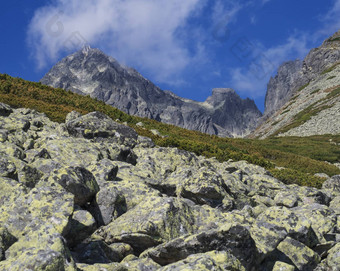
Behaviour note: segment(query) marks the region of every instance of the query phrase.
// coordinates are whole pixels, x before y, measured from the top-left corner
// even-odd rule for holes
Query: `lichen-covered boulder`
[[[67,241],[67,246],[72,247],[79,243],[88,237],[97,229],[97,225],[95,220],[91,214],[88,211],[79,209],[79,210],[74,211],[68,225],[68,233],[64,236]]]
[[[7,271],[20,271],[24,270],[47,271],[61,270],[70,271],[77,271],[76,266],[67,247],[66,246],[63,238],[60,234],[53,233],[54,231],[50,229],[45,229],[44,231],[36,232],[21,238],[8,249],[5,254],[6,259],[0,262],[0,270]]]
[[[245,176],[243,176],[243,182],[249,186],[249,190],[251,191],[250,195],[257,195],[269,197],[269,198],[274,199],[278,192],[283,190],[287,187],[281,182],[274,178],[269,175],[255,174],[254,173],[250,174],[249,173]]]
[[[320,256],[315,252],[300,242],[297,241],[289,237],[288,237],[280,243],[277,248],[277,250],[281,252],[286,256],[288,257],[298,270],[313,270],[321,260]]]
[[[144,172],[143,176],[155,179],[163,179],[163,180],[178,169],[182,169],[184,165],[184,167],[194,167],[198,169],[201,165],[200,166],[199,160],[194,154],[175,148],[135,148],[134,151],[138,158],[136,166]]]
[[[298,200],[299,200],[298,196],[293,193],[290,191],[281,191],[283,192],[279,192],[275,197],[274,200],[277,206],[284,206],[288,208],[290,208],[294,207],[298,204]]]
[[[58,183],[68,191],[74,195],[74,203],[81,206],[91,201],[99,190],[99,187],[94,177],[91,172],[82,167],[65,167],[58,170],[55,170],[48,180],[51,183]]]
[[[148,185],[148,178],[143,177],[143,171],[137,167],[125,162],[115,162],[119,169],[115,180],[105,184],[105,187],[115,187],[120,195],[122,195],[125,199],[127,210],[129,210],[143,201],[150,197],[161,197],[162,193],[158,190],[153,188]],[[99,185],[103,184],[100,181]]]
[[[340,267],[340,242],[338,242],[335,246],[328,251],[328,255],[325,261],[326,261],[326,264],[330,270],[335,270]]]
[[[121,243],[114,243],[110,245],[109,246],[111,250],[111,260],[114,262],[120,262],[129,255],[133,255],[133,249],[129,244]]]
[[[14,179],[17,179],[17,173],[15,164],[11,161],[9,160],[8,156],[4,153],[0,153],[0,177],[6,177]]]
[[[6,118],[4,118],[1,126],[5,129],[9,131],[10,133],[14,133],[18,131],[23,131],[27,132],[29,130],[30,126],[31,125],[29,121],[26,117],[22,117],[22,114],[16,111],[12,113],[10,117]],[[14,138],[12,137],[14,140],[15,138],[14,136]]]
[[[272,271],[293,271],[295,270],[295,266],[279,261],[276,261],[274,265]]]
[[[192,172],[188,171],[184,179],[183,177],[185,176],[175,175],[170,176],[173,178],[179,178],[176,180],[183,180],[181,184],[180,181],[177,186],[177,196],[181,196],[192,200],[198,204],[207,204],[213,207],[220,205],[225,197],[229,196],[223,186],[224,184],[222,177],[214,172],[208,169],[203,167],[196,171]]]
[[[77,263],[77,266],[78,270],[76,271],[131,271],[126,268],[126,267],[119,263],[100,264],[91,264]]]
[[[328,179],[323,183],[322,188],[326,190],[329,190],[336,194],[340,194],[340,175],[336,175]]]
[[[102,183],[115,180],[116,177],[118,172],[118,164],[108,159],[102,159],[94,164],[87,167],[87,168],[94,176],[99,184]]]
[[[250,231],[253,238],[254,239],[259,250],[265,255],[274,250],[280,242],[288,236],[292,237],[310,246],[315,246],[318,242],[318,240],[309,221],[301,218],[289,209],[285,207],[276,207],[270,207],[258,216]]]
[[[225,251],[210,251],[212,252],[194,254],[189,256],[185,259],[158,269],[158,271],[181,271],[185,270],[202,271],[209,271],[214,270],[218,271],[227,270],[234,270],[245,271],[247,270],[240,262],[237,258],[230,253]]]
[[[91,264],[100,263],[110,263],[112,262],[110,258],[111,253],[111,249],[109,247],[105,242],[101,241],[100,240],[96,241],[89,240],[89,241],[84,242],[77,245],[76,247],[72,248],[71,252],[76,262],[81,263]]]
[[[109,245],[104,242],[100,240],[94,240],[88,239],[82,243],[78,244],[77,246],[72,248],[71,252],[74,258],[78,263],[92,264],[97,264],[99,263],[104,264],[108,264],[114,262],[119,262],[123,260],[127,256],[133,253],[132,247],[128,244],[120,243],[116,243]]]
[[[60,186],[57,183],[54,187],[46,186],[33,188],[28,194],[21,193],[17,198],[11,198],[11,201],[4,205],[0,206],[0,224],[6,227],[10,233],[19,239],[24,235],[28,235],[33,232],[43,232],[47,228],[53,228],[53,232],[60,234],[66,234],[69,218],[73,212],[74,204],[74,196],[66,191]]]
[[[25,160],[30,164],[35,162],[36,160],[51,159],[51,157],[47,150],[43,148],[39,149],[30,149],[25,151],[26,156]]]
[[[21,184],[15,180],[8,178],[0,177],[0,210],[7,207],[9,208],[15,204],[16,199],[23,195],[24,195],[28,192],[26,187]]]
[[[101,190],[97,193],[95,198],[88,207],[88,209],[92,214],[97,222],[99,226],[107,225],[114,219],[115,219],[127,211],[126,201],[124,196],[117,189],[114,184],[109,183],[101,185]]]
[[[194,219],[188,209],[175,198],[161,197],[151,197],[142,202],[135,207],[119,217],[111,223],[95,232],[93,236],[96,238],[100,238],[104,239],[106,243],[110,244],[120,242],[127,243],[131,245],[136,252],[141,252],[148,248],[185,234],[193,232],[194,225]]]
[[[152,152],[148,149],[138,148],[134,150],[138,157],[138,162],[137,167],[145,172],[141,176],[146,177],[145,182],[151,187],[160,191],[160,192],[169,196],[178,196],[190,199],[200,205],[207,204],[213,207],[220,205],[222,206],[223,201],[227,196],[231,201],[225,205],[227,209],[232,209],[233,204],[232,200],[226,190],[226,186],[221,175],[212,168],[210,164],[206,166],[190,153],[171,148],[160,148],[156,149]]]
[[[334,213],[330,208],[325,205],[314,203],[314,204],[297,207],[292,210],[299,219],[304,221],[310,224],[314,232],[318,239],[318,243],[326,243],[324,236],[326,234],[333,231],[336,225],[337,219],[336,215]]]
[[[8,140],[9,131],[5,129],[1,129],[0,127],[0,143],[2,143]]]
[[[294,186],[295,190],[291,190],[294,194],[298,195],[302,202],[303,203],[299,205],[305,205],[317,203],[318,204],[324,205],[328,205],[331,199],[328,195],[328,194],[323,191],[312,187]]]
[[[8,142],[5,142],[0,144],[0,153],[6,153],[4,154],[12,158],[16,158],[20,160],[24,160],[26,156],[23,149],[16,145]]]
[[[0,116],[5,117],[9,116],[13,111],[11,107],[9,105],[2,103],[0,103]]]
[[[133,150],[130,147],[113,143],[102,143],[106,148],[108,156],[109,159],[113,161],[120,161],[132,164],[132,165],[136,165],[137,161],[137,157]]]
[[[21,164],[17,169],[18,177],[18,181],[23,184],[27,187],[30,188],[34,188],[37,183],[39,182],[43,175],[43,173],[38,170],[34,167],[25,163],[21,163]]]
[[[228,252],[241,262],[243,267],[248,270],[255,265],[257,256],[255,243],[251,237],[248,230],[243,226],[235,224],[226,224],[220,228],[207,231],[192,235],[188,235],[174,239],[142,253],[141,257],[148,257],[152,259],[156,262],[162,265],[166,265],[172,263],[182,260],[193,254],[203,253],[215,250]]]
[[[17,241],[17,240],[6,228],[0,227],[0,261],[4,260],[5,258],[5,251]]]
[[[58,170],[62,168],[64,166],[55,160],[49,159],[38,159],[31,163],[31,167],[32,166],[44,174],[44,177],[48,177],[49,176],[56,170]]]
[[[71,136],[89,138],[87,139],[109,138],[114,139],[118,142],[125,143],[131,143],[137,141],[138,134],[131,128],[127,126],[118,123],[114,121],[110,118],[104,114],[100,112],[94,112],[75,118],[71,118],[70,115],[67,119],[66,126],[68,131]]]
[[[40,139],[37,143],[37,148],[44,149],[48,152],[51,158],[61,164],[71,166],[87,166],[95,162],[107,157],[107,149],[99,144],[89,144],[88,140],[80,138],[60,137],[56,137],[54,138],[48,138]]]
[[[154,271],[159,270],[159,269],[161,266],[153,261],[149,258],[139,258],[134,255],[131,254],[124,258],[124,259],[121,263],[127,270],[132,271]]]
[[[329,207],[336,215],[340,215],[340,196],[338,196],[334,198],[333,199],[330,203]]]

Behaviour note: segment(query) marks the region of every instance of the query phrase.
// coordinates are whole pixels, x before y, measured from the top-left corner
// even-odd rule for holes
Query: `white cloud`
[[[154,75],[156,80],[165,81],[186,67],[195,56],[191,54],[185,45],[186,41],[179,38],[177,34],[186,27],[187,21],[193,13],[199,11],[205,1],[199,0],[128,0],[99,0],[95,1],[89,0],[56,0],[49,5],[37,10],[29,26],[28,33],[28,41],[33,51],[33,55],[40,68],[55,62],[66,49],[73,51],[86,41],[92,45],[100,45],[109,54],[123,62],[142,67]]]
[[[254,57],[258,54],[262,53],[264,57],[272,63],[266,67],[273,67],[270,72],[266,73],[261,79],[249,66],[240,67],[230,71],[231,78],[230,83],[236,90],[253,98],[261,97],[265,95],[267,87],[270,77],[276,73],[277,69],[283,62],[296,59],[303,59],[310,50],[312,45],[316,46],[320,46],[320,41],[330,36],[340,29],[340,0],[335,0],[329,11],[325,14],[320,15],[320,22],[321,20],[320,28],[311,33],[304,33],[297,31],[288,38],[285,43],[270,48],[266,48],[260,43],[255,44],[257,49],[252,52],[252,56]],[[271,0],[263,0],[263,5]]]
[[[237,68],[230,71],[231,78],[230,83],[235,89],[241,93],[246,94],[252,98],[257,98],[265,95],[267,83],[268,83],[270,78],[276,71],[279,66],[284,62],[298,58],[303,59],[310,49],[307,46],[307,37],[301,34],[297,35],[297,34],[288,38],[285,43],[269,48],[264,48],[264,46],[259,43],[255,44],[250,57],[244,60],[248,65],[242,68]]]
[[[226,27],[230,22],[234,21],[239,12],[244,6],[246,4],[242,4],[238,1],[224,0],[216,0],[213,6],[212,15],[212,19],[214,27],[215,26],[222,24]]]
[[[319,31],[317,31],[314,35],[316,40],[317,39],[321,37],[327,37],[333,34],[340,29],[340,15],[339,17],[340,11],[340,0],[334,0],[333,6],[331,7],[329,11],[325,14],[320,15],[320,21],[321,21],[323,25]]]

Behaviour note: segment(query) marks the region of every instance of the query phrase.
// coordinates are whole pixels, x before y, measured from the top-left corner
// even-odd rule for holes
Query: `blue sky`
[[[102,50],[124,64],[133,67],[164,90],[170,90],[183,97],[203,101],[210,95],[213,88],[220,87],[229,87],[234,89],[243,97],[253,98],[262,111],[266,89],[269,78],[274,75],[279,65],[285,61],[304,57],[310,49],[319,46],[323,40],[340,29],[340,0],[233,0],[99,0],[37,0],[31,1],[14,0],[2,2],[2,13],[0,17],[0,31],[1,35],[0,52],[0,73],[5,73],[36,82],[61,58],[79,49],[85,43]]]

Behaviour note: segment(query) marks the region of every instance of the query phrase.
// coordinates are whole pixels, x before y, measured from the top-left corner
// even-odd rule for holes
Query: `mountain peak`
[[[185,128],[223,136],[242,136],[254,129],[261,114],[255,105],[241,99],[234,90],[227,88],[219,88],[213,89],[212,94],[205,103],[198,102],[176,96],[172,93],[163,91],[132,68],[122,65],[112,57],[108,56],[98,49],[93,49],[87,46],[58,62],[40,81],[44,84],[70,90],[79,94],[90,95],[129,114],[153,119]]]
[[[82,51],[85,55],[86,54],[92,49],[89,44],[85,44],[82,49]]]
[[[213,96],[216,95],[231,94],[229,93],[236,94],[235,90],[234,90],[230,88],[215,88],[212,90],[212,94]]]

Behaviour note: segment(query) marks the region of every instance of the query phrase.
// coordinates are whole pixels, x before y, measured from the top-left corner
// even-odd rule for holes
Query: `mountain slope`
[[[279,67],[277,74],[274,78],[271,78],[268,84],[265,103],[265,109],[264,116],[268,117],[275,113],[279,109],[302,87],[317,77],[328,68],[335,64],[340,62],[340,48],[339,44],[340,30],[331,37],[325,40],[320,47],[312,49],[303,61],[300,60],[290,61],[283,64]]]
[[[252,133],[251,137],[259,137],[263,138],[273,135],[282,135],[305,136],[325,134],[336,134],[340,133],[340,116],[339,112],[340,104],[340,95],[339,91],[340,83],[340,31],[329,38],[318,48],[312,49],[303,62],[299,61],[294,61],[285,63],[280,67],[276,76],[270,80],[266,97],[266,109],[262,122],[256,130]]]
[[[61,89],[57,89],[21,79],[0,74],[0,101],[16,107],[32,108],[44,113],[54,121],[65,122],[66,115],[70,112],[75,110],[83,114],[95,111],[99,111],[106,114],[113,119],[119,119],[121,123],[127,123],[137,131],[139,135],[151,137],[157,145],[165,147],[174,147],[208,157],[213,157],[222,162],[231,159],[235,161],[244,160],[266,168],[277,178],[286,183],[296,183],[302,185],[321,187],[323,180],[313,175],[317,173],[324,173],[330,176],[340,173],[339,165],[340,159],[340,135],[308,137],[303,138],[291,137],[272,138],[264,140],[250,139],[237,139],[223,138],[185,129],[153,120],[129,115],[101,101]],[[0,129],[0,140],[7,137]],[[159,131],[160,136],[152,133],[153,129]]]
[[[40,80],[42,84],[65,89],[84,95],[89,95],[132,115],[149,118],[193,130],[197,130],[205,133],[228,137],[233,136],[239,137],[249,134],[256,126],[261,114],[252,100],[248,99],[243,100],[232,89],[215,89],[210,97],[204,102],[197,102],[179,97],[169,91],[163,91],[141,75],[135,70],[121,65],[113,58],[107,56],[99,50],[87,47],[65,58],[58,63]]]

